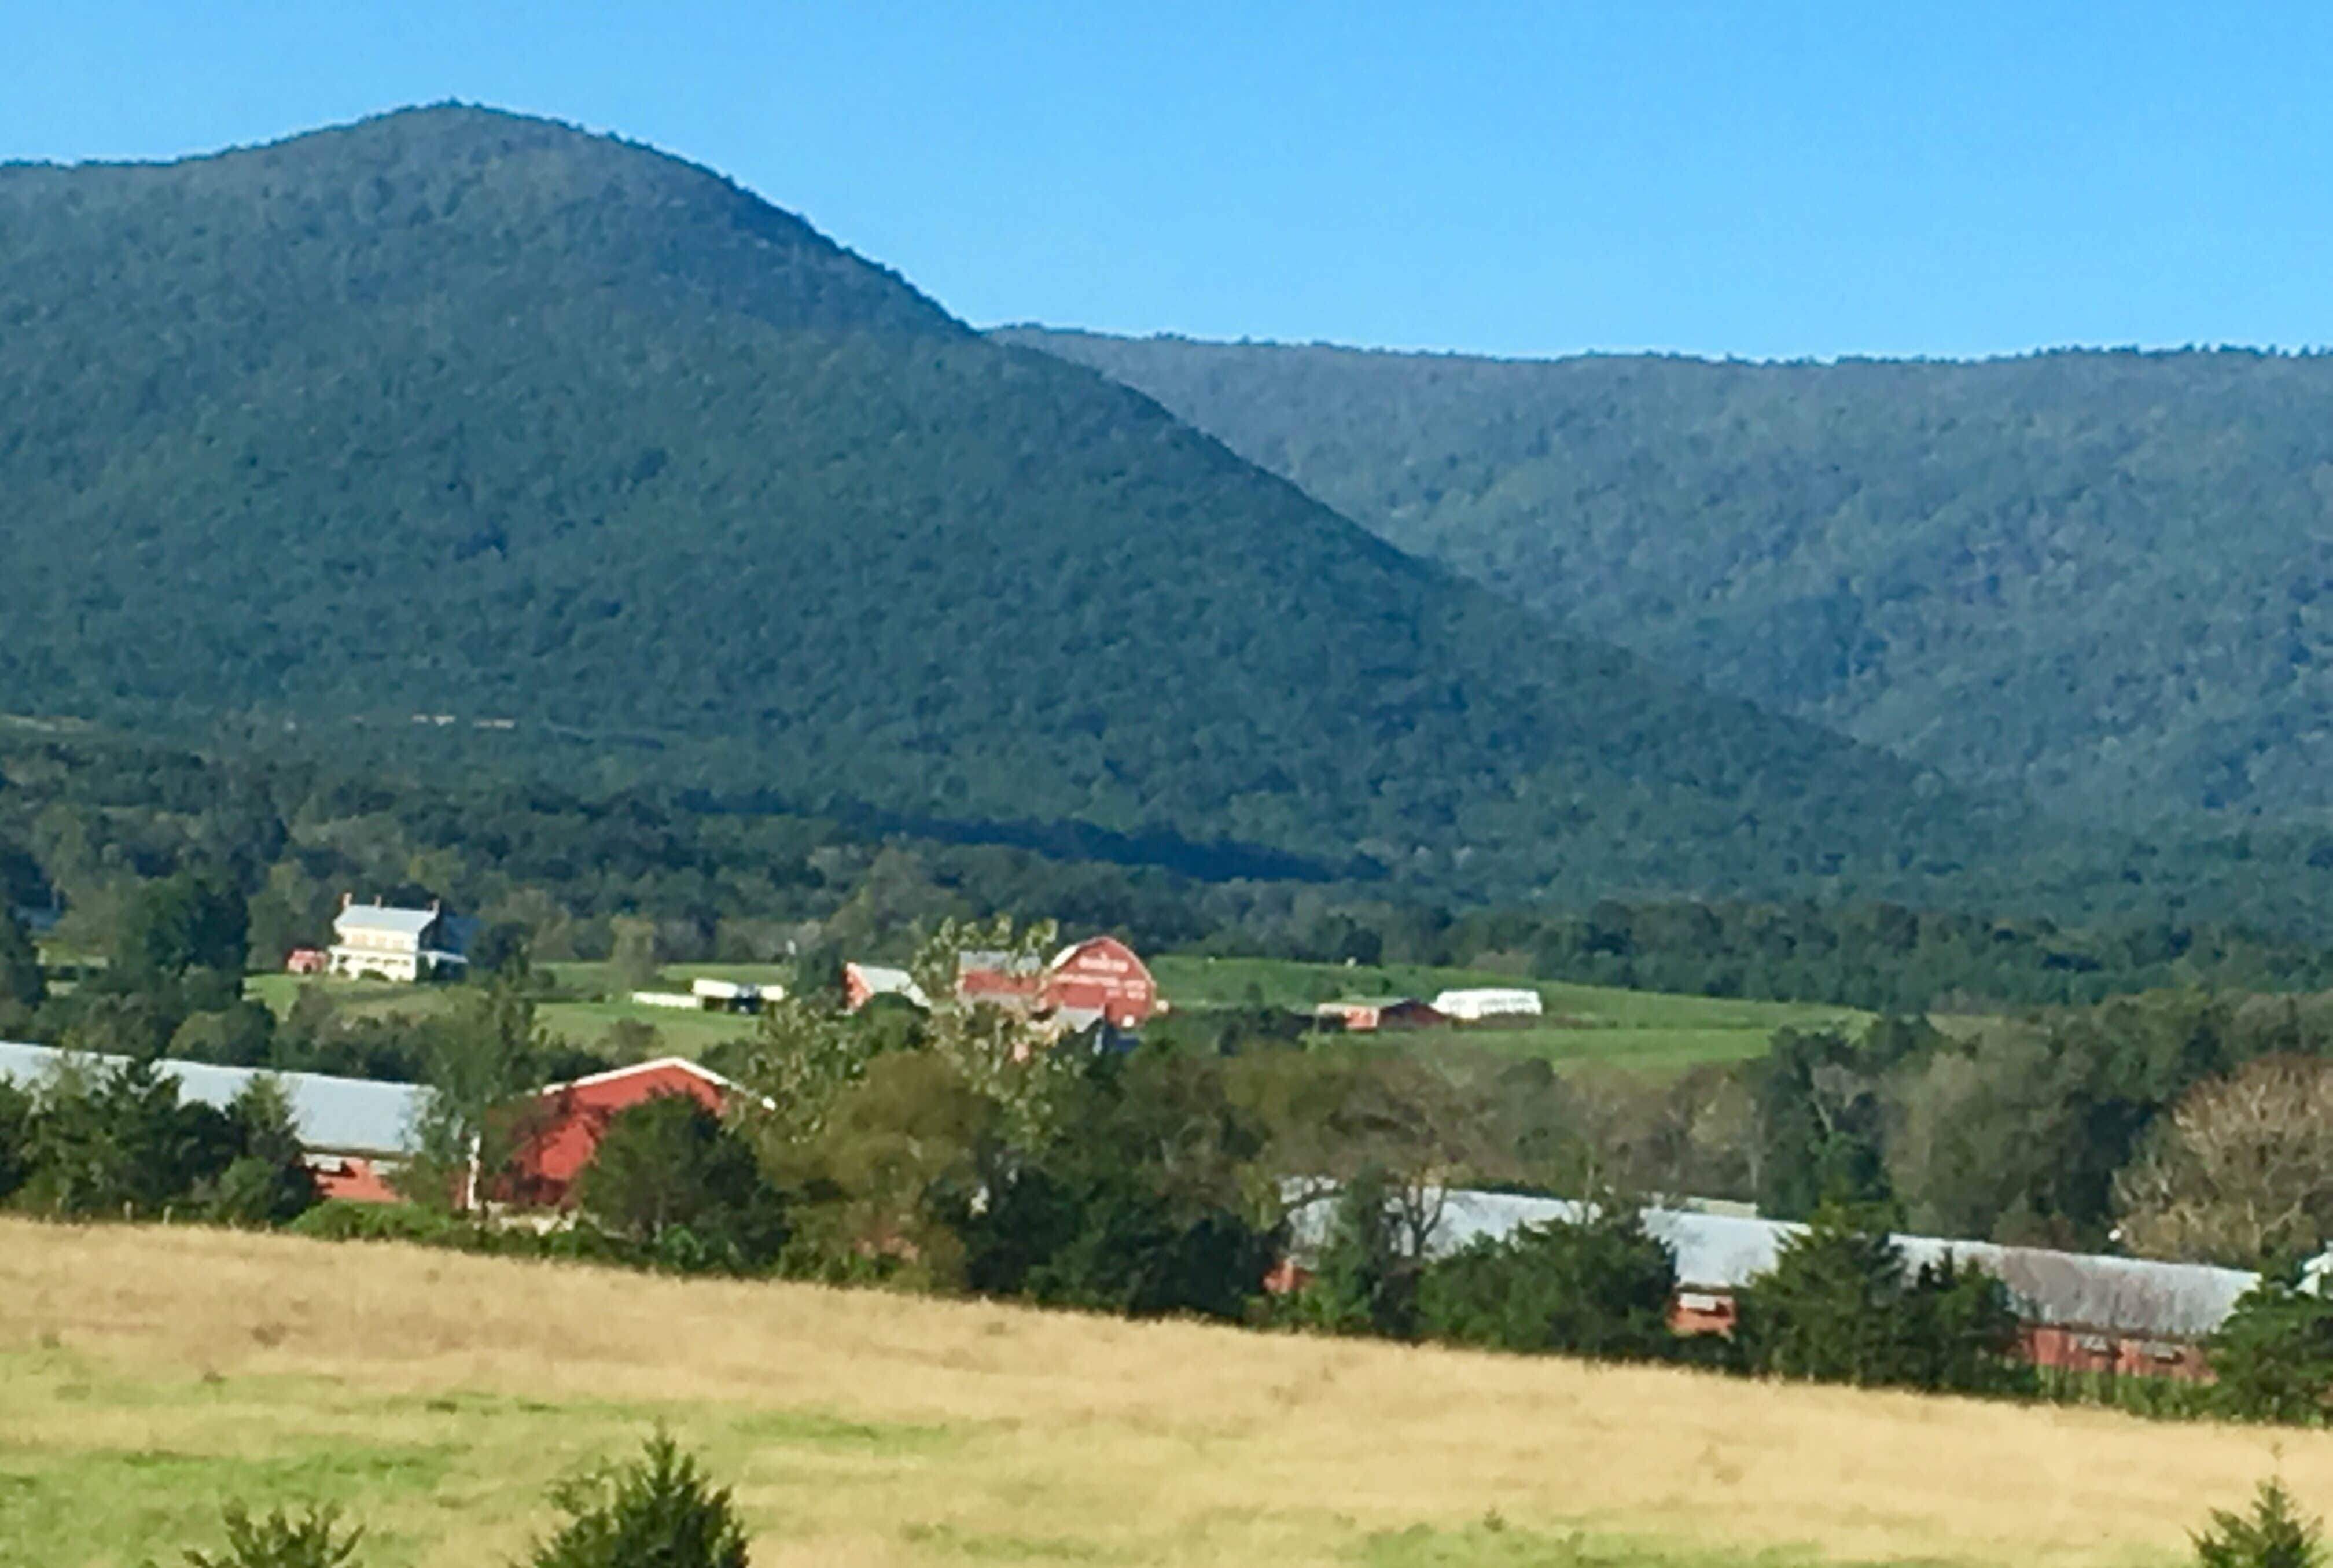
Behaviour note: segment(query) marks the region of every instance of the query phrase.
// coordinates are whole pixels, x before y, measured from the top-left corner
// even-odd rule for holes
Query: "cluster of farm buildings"
[[[2038,1365],[2077,1371],[2192,1379],[2209,1376],[2202,1347],[2256,1276],[2224,1268],[1906,1236],[1895,1237],[1909,1268],[1953,1258],[2002,1280],[2022,1320],[2024,1354]],[[514,1164],[513,1205],[553,1212],[565,1207],[606,1127],[619,1111],[661,1095],[686,1095],[717,1114],[744,1090],[697,1063],[670,1056],[547,1086]],[[412,1155],[427,1090],[413,1085],[284,1072],[272,1074],[287,1097],[322,1196],[364,1202],[402,1202],[395,1178]],[[1132,1028],[1166,1008],[1148,969],[1125,944],[1105,936],[1070,945],[1045,964],[967,952],[959,967],[958,991],[966,999],[1017,1006],[1080,1027]],[[1670,1319],[1678,1332],[1731,1332],[1738,1293],[1772,1268],[1798,1226],[1713,1207],[1648,1207],[1643,1223],[1675,1255],[1678,1284]],[[461,964],[460,928],[441,911],[391,909],[344,901],[331,948],[293,960],[305,972],[418,981]],[[1318,1015],[1329,1025],[1358,1030],[1510,1021],[1537,1015],[1541,998],[1531,991],[1483,990],[1322,1004]],[[1588,1211],[1570,1200],[1457,1189],[1438,1195],[1438,1216],[1426,1244],[1432,1255],[1534,1226],[1579,1222]],[[170,1061],[159,1064],[187,1099],[225,1107],[261,1074],[258,1070]],[[853,1011],[888,996],[926,1005],[924,991],[906,970],[852,963],[845,970],[847,999]],[[1282,1290],[1300,1284],[1326,1224],[1327,1204],[1315,1201],[1293,1216],[1287,1255],[1265,1284]],[[51,1048],[0,1042],[0,1079],[34,1084],[60,1068],[67,1054]],[[703,981],[663,1005],[752,1010],[782,991]]]

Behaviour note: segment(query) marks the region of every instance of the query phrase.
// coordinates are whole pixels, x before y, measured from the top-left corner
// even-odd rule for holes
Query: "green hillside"
[[[1969,781],[2025,789],[2045,804],[2114,821],[2198,809],[2272,815],[2333,810],[2333,361],[2237,352],[2069,352],[1983,363],[1735,364],[1633,356],[1541,362],[1034,333],[1017,336],[1117,376],[1380,534],[1711,685],[1818,721]]]
[[[590,777],[701,784],[815,810],[862,807],[926,823],[1091,823],[1163,860],[1221,840],[1280,852],[1282,872],[1377,875],[1474,894],[1834,887],[1919,890],[1973,857],[2014,851],[2018,835],[1913,766],[1672,680],[1406,556],[1099,375],[972,334],[901,281],[715,176],[643,149],[496,112],[438,108],[172,166],[0,168],[0,517],[11,570],[0,578],[0,708],[197,729],[227,716],[343,754],[395,750],[457,773],[480,755]]]

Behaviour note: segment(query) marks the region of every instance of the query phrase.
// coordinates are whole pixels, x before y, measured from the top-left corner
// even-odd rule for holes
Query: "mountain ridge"
[[[1638,356],[1530,361],[1017,332],[1002,335],[1108,370],[1381,534],[1678,672],[1852,735],[1970,782],[2023,790],[2071,815],[2141,822],[2195,812],[2322,821],[2333,809],[2333,447],[2320,434],[2333,412],[2333,358],[2260,351],[2060,351],[1973,361],[1858,361],[1772,364]]]
[[[631,735],[670,747],[656,765],[685,781],[948,820],[1056,821],[1376,863],[1393,880],[1507,895],[1580,897],[1608,890],[1919,889],[2031,839],[2022,807],[1962,794],[1926,771],[1655,673],[1618,649],[1553,627],[1376,537],[1098,372],[977,335],[902,280],[709,170],[547,122],[467,108],[414,111],[190,163],[0,169],[0,515],[15,568],[1,584],[0,708],[167,724],[398,725],[413,712],[499,723],[580,733]]]

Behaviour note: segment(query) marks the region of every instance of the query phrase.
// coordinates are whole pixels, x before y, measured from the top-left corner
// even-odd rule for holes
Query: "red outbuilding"
[[[667,1057],[552,1085],[539,1092],[537,1110],[514,1159],[506,1200],[528,1207],[564,1207],[570,1200],[574,1182],[590,1163],[610,1123],[618,1113],[662,1094],[685,1094],[718,1114],[733,1094],[744,1092],[738,1085],[696,1063],[676,1057]]]

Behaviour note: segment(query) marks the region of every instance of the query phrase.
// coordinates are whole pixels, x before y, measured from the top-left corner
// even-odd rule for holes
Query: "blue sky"
[[[1991,3],[1465,5],[862,3],[807,5],[670,0],[654,5],[349,0],[50,4],[10,6],[0,70],[0,159],[158,158],[264,139],[411,102],[455,98],[549,114],[648,142],[715,167],[907,276],[965,318],[1532,355],[1645,348],[1761,358],[1871,353],[1966,356],[2070,343],[2333,344],[2333,5]]]

